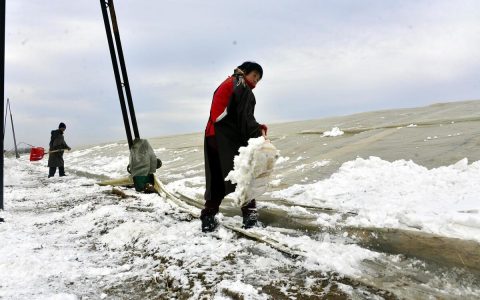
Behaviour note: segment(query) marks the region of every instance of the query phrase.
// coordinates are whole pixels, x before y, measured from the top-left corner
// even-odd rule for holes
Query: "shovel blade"
[[[40,160],[44,157],[45,153],[45,149],[42,147],[32,147],[30,153],[30,161],[36,161]]]

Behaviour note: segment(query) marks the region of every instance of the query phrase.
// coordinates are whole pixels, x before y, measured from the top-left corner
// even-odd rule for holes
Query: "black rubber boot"
[[[218,222],[214,215],[203,215],[200,217],[202,224],[202,232],[213,232],[217,227],[219,223]]]
[[[254,199],[246,205],[241,208],[243,217],[243,227],[244,229],[248,229],[254,227],[258,225],[258,213],[256,207],[256,203],[255,199]]]
[[[258,213],[256,209],[249,209],[248,211],[243,213],[243,227],[244,229],[248,229],[254,227],[258,225]]]

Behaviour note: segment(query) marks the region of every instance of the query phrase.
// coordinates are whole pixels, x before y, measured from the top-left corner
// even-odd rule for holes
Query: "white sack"
[[[235,156],[234,161],[234,168],[225,179],[237,184],[235,192],[231,193],[236,205],[242,206],[266,192],[268,187],[276,160],[279,156],[279,152],[270,142],[263,137],[249,139],[247,147],[241,147],[239,150],[239,155]]]

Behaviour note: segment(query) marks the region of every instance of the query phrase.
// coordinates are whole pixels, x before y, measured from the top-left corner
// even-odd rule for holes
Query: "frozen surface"
[[[47,179],[46,159],[32,164],[25,155],[18,159],[5,157],[5,209],[0,214],[7,221],[0,224],[0,274],[0,299],[144,299],[148,298],[217,299],[278,299],[308,296],[323,298],[336,296],[357,299],[381,299],[393,294],[405,298],[424,298],[426,294],[441,298],[479,298],[480,294],[478,274],[455,268],[446,268],[403,256],[382,253],[359,246],[349,234],[341,232],[344,226],[406,229],[464,240],[480,241],[480,207],[478,203],[480,170],[479,136],[480,102],[472,101],[410,109],[376,112],[320,120],[270,125],[270,138],[282,155],[276,162],[269,193],[258,199],[265,209],[283,209],[276,218],[280,227],[269,226],[255,231],[304,254],[301,258],[293,259],[264,244],[242,238],[221,226],[214,234],[201,234],[200,224],[156,194],[139,194],[126,188],[122,191],[131,197],[123,199],[113,195],[111,187],[101,187],[95,184],[98,180],[127,176],[128,150],[125,141],[77,149],[64,155],[68,177]],[[203,142],[201,133],[150,139],[153,148],[164,164],[156,173],[170,191],[201,199],[204,191]],[[288,228],[289,220],[307,220],[318,229],[312,233]],[[342,128],[343,135],[325,137],[323,132],[336,127]],[[241,218],[219,215],[220,222],[241,223]],[[238,214],[239,210],[226,200],[223,206]],[[323,208],[313,212],[308,207]]]

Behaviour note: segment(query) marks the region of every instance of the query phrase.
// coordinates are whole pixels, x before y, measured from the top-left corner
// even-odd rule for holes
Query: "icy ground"
[[[69,177],[46,179],[46,161],[31,163],[26,155],[17,160],[5,158],[5,211],[1,214],[7,221],[0,224],[1,243],[0,248],[0,297],[7,299],[103,299],[118,298],[141,299],[151,298],[212,299],[248,299],[327,298],[333,295],[356,299],[388,299],[397,297],[390,292],[369,286],[365,279],[365,261],[389,261],[424,272],[424,264],[420,261],[406,259],[401,255],[388,255],[363,248],[350,241],[323,233],[312,235],[266,228],[257,230],[307,254],[304,258],[291,258],[264,244],[240,237],[225,228],[220,228],[213,234],[200,233],[200,222],[177,210],[158,195],[137,194],[131,190],[125,190],[131,197],[123,199],[111,194],[111,188],[97,186],[94,180],[70,173]],[[447,236],[480,240],[480,207],[476,198],[479,194],[480,162],[469,164],[464,160],[454,165],[430,170],[406,161],[386,162],[376,157],[347,162],[331,178],[311,184],[297,185],[273,193],[302,203],[327,205],[340,211],[355,210],[359,214],[343,220],[336,215],[317,214],[318,226],[335,227],[337,222],[366,226],[397,227],[412,226]],[[455,297],[480,297],[480,289],[476,278],[458,271],[444,269],[428,284],[430,292]],[[66,164],[81,169],[86,166],[75,160],[86,152],[96,158],[95,151],[88,149],[66,154]],[[188,184],[188,180],[180,179],[169,183],[169,189],[200,193],[202,189]],[[97,173],[122,172],[122,165],[115,161],[97,167]],[[191,183],[202,182],[200,177],[191,177]],[[296,214],[299,207],[292,207],[290,213]]]
[[[297,273],[317,275],[304,278],[302,293],[322,295],[317,291],[330,271],[337,270],[350,275],[358,273],[358,264],[362,259],[374,258],[377,254],[354,245],[330,245],[322,241],[314,241],[306,237],[292,238],[291,243],[302,243],[313,252],[310,260],[296,260],[288,258],[267,246],[247,239],[237,237],[234,233],[222,228],[213,234],[200,233],[200,222],[180,213],[156,195],[133,194],[132,198],[122,199],[110,194],[111,188],[94,185],[95,180],[83,178],[73,175],[63,178],[46,179],[44,163],[30,163],[24,155],[20,160],[6,159],[6,211],[2,214],[6,221],[0,225],[0,232],[2,237],[0,271],[2,275],[0,295],[6,299],[77,299],[117,297],[134,298],[164,297],[228,299],[229,295],[241,295],[248,299],[268,299],[266,295],[297,293],[299,288],[284,276]],[[335,255],[339,260],[330,260]]]

